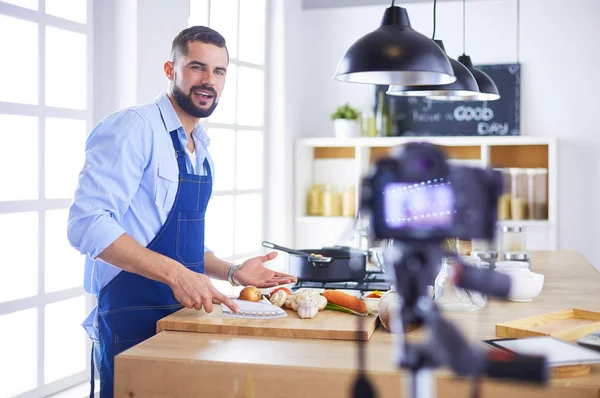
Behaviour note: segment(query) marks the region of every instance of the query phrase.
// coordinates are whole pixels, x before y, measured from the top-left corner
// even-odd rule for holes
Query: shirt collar
[[[156,97],[155,102],[160,110],[165,127],[168,132],[178,130],[178,135],[187,142],[187,137],[180,121],[166,93],[162,93]],[[200,124],[197,124],[192,133],[193,138],[201,143],[204,147],[208,147],[210,144],[210,139],[204,129]]]

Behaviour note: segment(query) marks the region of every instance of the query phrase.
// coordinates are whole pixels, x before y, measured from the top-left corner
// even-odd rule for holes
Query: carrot
[[[365,302],[358,298],[343,292],[332,290],[326,290],[321,294],[327,298],[328,302],[348,309],[352,311],[360,314],[367,315],[369,311]]]

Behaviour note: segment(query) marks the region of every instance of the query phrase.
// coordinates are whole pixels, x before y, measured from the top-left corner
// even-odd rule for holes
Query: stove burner
[[[369,291],[376,290],[384,292],[390,290],[391,282],[386,279],[383,273],[379,272],[373,272],[367,271],[365,278],[359,282],[325,282],[303,281],[299,281],[290,289],[294,291],[301,288],[333,289],[339,289],[356,290],[362,293]]]

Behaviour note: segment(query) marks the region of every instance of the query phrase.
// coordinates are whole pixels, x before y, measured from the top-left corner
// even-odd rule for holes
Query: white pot
[[[335,136],[339,138],[360,137],[360,125],[357,120],[338,119],[334,119],[334,128]]]

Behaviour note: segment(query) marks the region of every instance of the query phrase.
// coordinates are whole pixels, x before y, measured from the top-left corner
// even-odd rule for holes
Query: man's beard
[[[193,86],[190,90],[189,94],[187,96],[177,85],[173,85],[173,96],[178,104],[185,112],[194,117],[201,118],[209,117],[215,109],[218,103],[216,97],[216,91],[211,87],[206,85],[198,86]],[[201,90],[209,92],[213,95],[212,101],[213,101],[212,105],[207,109],[200,108],[194,103],[192,98],[193,92],[198,90]]]

